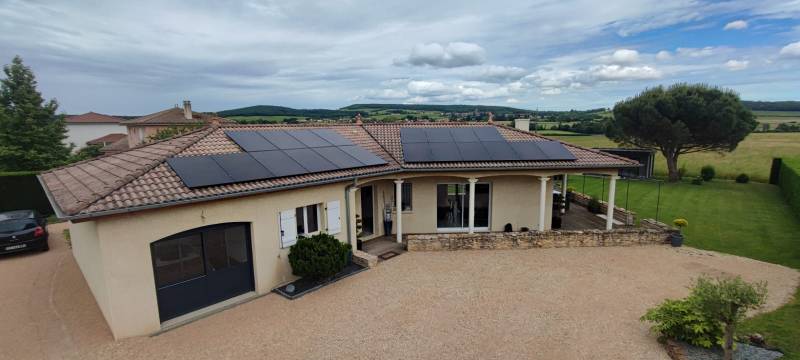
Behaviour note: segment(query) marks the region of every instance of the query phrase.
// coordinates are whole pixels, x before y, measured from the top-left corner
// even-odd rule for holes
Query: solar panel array
[[[387,162],[330,129],[313,129],[311,130],[243,131],[225,131],[226,135],[241,147],[246,152],[238,153],[183,157],[173,157],[166,160],[187,187],[193,188],[258,180],[305,174],[386,164]]]
[[[495,127],[453,127],[449,128],[441,127],[432,128],[414,127],[401,128],[401,143],[405,162],[442,162],[465,161],[535,161],[558,160],[576,160],[576,157],[559,142],[555,141],[532,141],[510,142],[503,137]]]

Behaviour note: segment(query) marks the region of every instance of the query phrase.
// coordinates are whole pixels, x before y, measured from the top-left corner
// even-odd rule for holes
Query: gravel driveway
[[[768,280],[770,293],[767,309],[773,309],[788,300],[800,280],[800,274],[796,270],[744,258],[686,248],[676,249],[664,246],[602,248],[406,253],[373,268],[292,302],[271,294],[154,337],[132,338],[114,342],[72,256],[61,240],[62,224],[52,227],[51,252],[0,258],[0,359],[146,359],[155,358],[176,359],[391,358],[402,358],[667,359],[666,354],[638,318],[648,308],[668,297],[684,297],[692,278],[700,274],[740,274],[747,280]]]

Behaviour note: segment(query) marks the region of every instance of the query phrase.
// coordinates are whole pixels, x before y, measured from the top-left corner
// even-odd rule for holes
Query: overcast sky
[[[722,2],[657,0],[627,1],[483,1],[470,4],[465,1],[298,1],[52,1],[0,1],[0,60],[7,64],[17,53],[35,70],[43,96],[57,99],[66,113],[98,112],[125,115],[149,114],[190,98],[196,110],[214,111],[259,104],[280,105],[303,108],[336,108],[354,103],[442,103],[506,105],[531,109],[581,109],[609,106],[650,86],[680,82],[702,82],[732,88],[749,100],[800,100],[800,0],[753,0]]]

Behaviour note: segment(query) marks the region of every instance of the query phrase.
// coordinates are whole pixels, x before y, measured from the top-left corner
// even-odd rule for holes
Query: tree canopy
[[[20,57],[16,56],[10,65],[4,66],[5,79],[0,80],[0,171],[42,170],[63,164],[69,159],[71,148],[63,144],[67,136],[67,129],[62,115],[56,115],[58,104],[54,99],[46,102],[36,88],[37,84],[35,77],[30,68],[24,65]]]
[[[732,91],[701,84],[677,84],[666,88],[660,86],[646,90],[636,96],[617,103],[614,109],[614,119],[610,122],[606,132],[609,138],[620,144],[658,150],[666,157],[671,182],[679,180],[677,161],[679,155],[702,151],[733,151],[744,138],[755,129],[757,123],[751,111],[742,104],[738,95]]]

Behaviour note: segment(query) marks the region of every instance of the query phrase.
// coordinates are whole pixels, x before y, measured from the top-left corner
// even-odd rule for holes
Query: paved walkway
[[[752,260],[686,248],[676,249],[664,246],[641,247],[406,253],[371,269],[293,301],[271,294],[157,336],[114,341],[72,256],[63,244],[59,226],[54,226],[50,252],[0,258],[0,359],[285,359],[289,358],[396,359],[466,358],[471,359],[667,359],[661,347],[638,319],[645,310],[668,297],[683,297],[692,278],[702,273],[721,275],[742,274],[746,280],[768,280],[770,293],[767,309],[773,309],[789,299],[800,279],[796,270]]]

